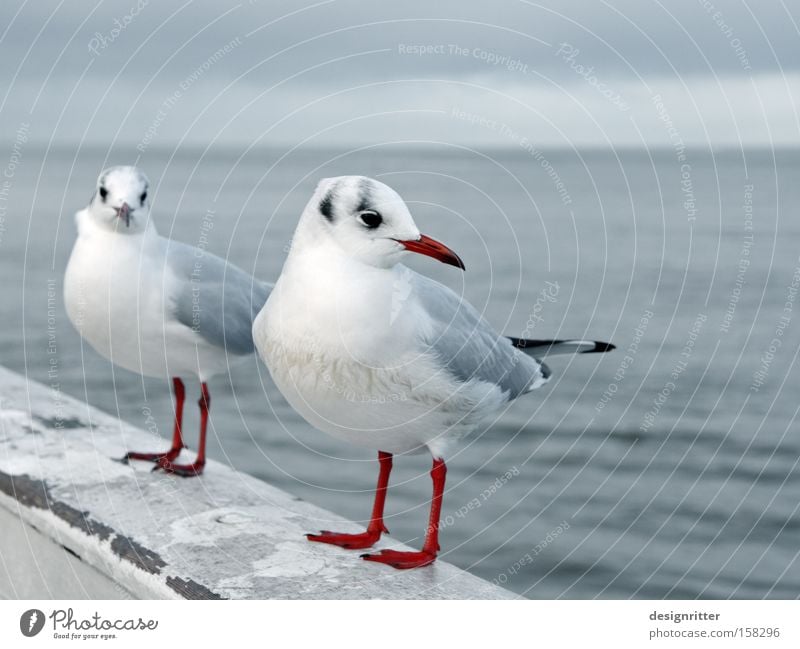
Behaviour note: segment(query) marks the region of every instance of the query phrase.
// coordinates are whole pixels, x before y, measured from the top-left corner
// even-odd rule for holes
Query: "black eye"
[[[100,186],[99,191],[100,196],[103,201],[107,198],[108,192],[106,188],[105,187],[101,187]]]
[[[147,193],[146,191],[141,194],[140,199],[141,204],[143,205],[147,197]]]
[[[371,210],[367,210],[359,213],[358,220],[369,229],[374,229],[378,227],[382,224],[383,220],[382,216],[378,212]]]

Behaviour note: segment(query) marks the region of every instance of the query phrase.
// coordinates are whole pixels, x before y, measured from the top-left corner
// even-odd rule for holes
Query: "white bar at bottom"
[[[0,601],[0,647],[89,646],[140,647],[211,646],[239,646],[280,647],[293,646],[348,647],[433,646],[433,642],[462,643],[468,647],[516,647],[567,646],[607,647],[682,646],[800,647],[800,603],[787,601],[425,601],[130,601]],[[21,627],[35,628],[38,623],[42,628],[35,637],[25,637]]]

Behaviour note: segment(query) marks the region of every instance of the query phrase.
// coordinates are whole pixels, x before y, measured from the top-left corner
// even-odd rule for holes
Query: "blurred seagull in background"
[[[528,340],[504,337],[494,332],[475,309],[448,288],[405,267],[400,261],[413,251],[464,270],[462,259],[446,246],[420,233],[403,199],[387,185],[367,177],[349,176],[322,180],[301,216],[281,275],[253,326],[254,341],[276,384],[289,403],[313,426],[342,440],[378,451],[379,475],[371,519],[365,533],[343,534],[326,531],[308,535],[309,540],[355,549],[372,547],[386,530],[383,514],[393,454],[431,452],[433,491],[429,522],[421,552],[406,552],[389,549],[362,557],[401,569],[432,564],[439,550],[438,529],[446,471],[445,458],[455,442],[516,398],[545,384],[551,372],[535,355],[610,351],[614,345],[592,341]]]
[[[256,280],[237,267],[201,249],[160,237],[149,217],[148,178],[133,166],[118,166],[105,170],[99,177],[95,193],[87,207],[76,214],[78,235],[64,276],[64,296],[67,315],[80,334],[96,351],[118,366],[148,377],[172,377],[176,406],[172,443],[168,452],[129,452],[123,460],[145,460],[158,463],[156,467],[185,477],[202,473],[206,458],[206,434],[210,401],[208,378],[227,370],[231,363],[253,353],[252,320],[265,303],[271,286]],[[185,391],[182,376],[195,375],[201,383],[199,448],[196,459],[191,465],[174,463],[183,448],[182,419]]]

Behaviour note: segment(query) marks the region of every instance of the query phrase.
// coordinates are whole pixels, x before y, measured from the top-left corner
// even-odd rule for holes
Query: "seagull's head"
[[[141,170],[132,166],[116,166],[105,170],[98,178],[96,191],[89,206],[89,212],[96,223],[102,227],[125,234],[139,233],[146,228],[149,213],[148,192],[149,181]]]
[[[426,255],[464,270],[464,264],[456,253],[443,244],[420,233],[405,202],[392,188],[376,180],[362,176],[342,176],[322,180],[305,209],[303,219],[314,224],[315,236],[329,237],[350,256],[366,264],[381,268],[391,268],[410,252]]]

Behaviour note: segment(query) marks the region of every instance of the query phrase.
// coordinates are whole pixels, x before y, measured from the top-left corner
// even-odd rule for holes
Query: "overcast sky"
[[[299,2],[247,1],[235,5],[209,1],[135,0],[88,2],[2,0],[0,86],[3,145],[8,146],[23,123],[34,141],[107,145],[116,141],[144,149],[185,143],[337,145],[405,140],[445,141],[470,146],[518,146],[528,140],[535,146],[671,146],[680,140],[690,146],[799,145],[800,121],[796,107],[800,96],[800,4],[778,0],[666,0],[498,2],[409,0],[394,3],[336,0]]]

